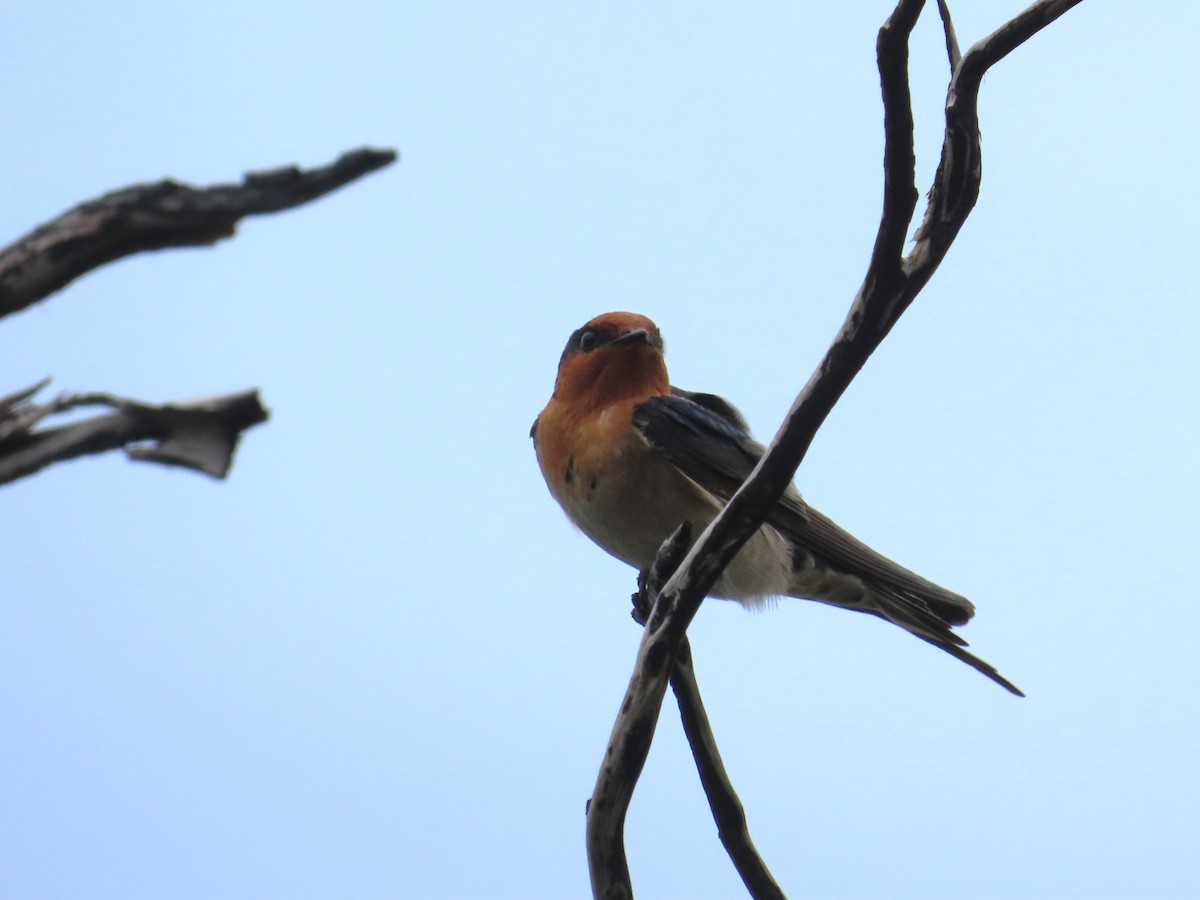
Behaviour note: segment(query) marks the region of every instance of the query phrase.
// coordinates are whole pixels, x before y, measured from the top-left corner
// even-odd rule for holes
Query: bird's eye
[[[599,336],[596,331],[589,329],[582,332],[579,339],[579,345],[581,350],[586,352],[595,348],[599,343]]]

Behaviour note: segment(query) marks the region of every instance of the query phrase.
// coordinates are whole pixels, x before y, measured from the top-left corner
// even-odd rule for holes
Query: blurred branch
[[[879,228],[867,272],[843,324],[823,360],[795,400],[781,428],[755,470],[701,536],[659,594],[644,631],[631,679],[614,726],[589,807],[587,842],[594,897],[611,898],[632,896],[623,846],[623,826],[629,801],[650,745],[668,680],[673,675],[686,629],[721,572],[762,523],[789,484],[821,424],[864,364],[936,270],[977,200],[981,174],[977,103],[980,81],[988,68],[1080,1],[1076,0],[1042,0],[969,49],[954,68],[948,89],[943,152],[913,250],[904,256],[905,236],[917,202],[912,112],[908,80],[908,41],[924,0],[901,0],[878,34],[877,55],[885,113],[885,189]],[[948,35],[952,33],[948,13],[942,18]],[[947,37],[950,56],[958,40]]]
[[[254,390],[178,403],[151,405],[106,394],[65,395],[44,404],[32,403],[32,397],[48,383],[49,379],[0,399],[0,486],[35,473],[52,464],[122,448],[130,459],[188,468],[219,479],[225,477],[231,465],[233,454],[242,432],[267,420],[267,413]],[[112,412],[49,428],[36,428],[46,420],[87,406],[104,406]]]
[[[395,161],[396,151],[362,148],[345,153],[329,165],[306,170],[293,166],[246,174],[240,184],[223,184],[199,188],[168,179],[153,183],[133,185],[82,203],[0,250],[0,318],[18,312],[49,296],[83,274],[118,259],[144,251],[213,244],[234,234],[238,222],[244,217],[281,211],[312,201]]]
[[[168,179],[156,183],[132,185],[78,205],[0,251],[0,318],[24,309],[98,267],[138,252],[176,247],[211,245],[233,234],[243,217],[281,211],[312,201],[395,161],[396,151],[362,148],[345,153],[329,165],[308,169],[291,166],[246,174],[241,183],[198,188]],[[31,475],[54,463],[124,447],[129,459],[187,468],[224,479],[242,432],[268,418],[256,390],[159,406],[100,393],[63,396],[41,405],[31,399],[50,382],[46,380],[0,399],[0,485]],[[87,406],[106,406],[110,413],[50,428],[35,428],[45,419]]]

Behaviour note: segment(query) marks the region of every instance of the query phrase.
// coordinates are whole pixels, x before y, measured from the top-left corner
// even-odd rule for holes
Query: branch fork
[[[938,2],[952,74],[947,92],[946,125],[941,158],[912,250],[905,256],[906,237],[918,199],[908,67],[908,41],[923,6],[923,0],[900,0],[878,34],[877,57],[885,115],[884,198],[878,231],[867,271],[846,318],[821,363],[796,398],[783,423],[755,470],[675,568],[670,562],[679,552],[678,533],[665,544],[654,567],[674,571],[657,594],[587,812],[587,845],[593,897],[628,898],[633,894],[623,843],[623,820],[647,754],[667,686],[691,663],[685,632],[717,578],[749,537],[757,531],[790,482],[820,426],[858,372],[938,268],[978,199],[982,170],[977,102],[982,76],[993,65],[1081,0],[1041,0],[961,54],[945,0]],[[734,861],[753,897],[782,897],[773,881],[750,883],[736,857]]]

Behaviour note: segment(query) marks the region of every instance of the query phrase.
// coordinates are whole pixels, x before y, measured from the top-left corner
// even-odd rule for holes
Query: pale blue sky
[[[5,9],[2,241],[101,191],[168,175],[202,185],[285,163],[320,164],[361,143],[399,148],[400,164],[308,208],[245,224],[227,245],[124,260],[0,326],[0,393],[53,374],[58,390],[102,389],[156,401],[261,386],[273,420],[247,436],[227,484],[107,458],[73,463],[3,490],[8,546],[0,620],[0,896],[18,898],[564,898],[587,894],[582,815],[640,636],[626,613],[634,574],[573,531],[545,491],[527,437],[569,332],[599,311],[633,308],[660,323],[677,385],[726,394],[767,439],[839,326],[865,268],[881,198],[881,120],[873,42],[890,4],[46,3]],[[1139,14],[1125,4],[1088,0],[995,69],[983,83],[983,196],[947,261],[827,421],[797,479],[809,500],[884,553],[973,599],[980,611],[964,636],[1030,696],[1020,701],[945,655],[880,622],[795,600],[761,616],[709,601],[691,629],[702,690],[756,842],[793,897],[1180,898],[1200,894],[1195,855],[1200,785],[1197,421],[1197,124],[1196,5],[1177,3]],[[633,881],[641,897],[738,897],[669,699],[627,827]],[[913,42],[921,189],[937,163],[945,73],[940,33],[927,17]],[[1017,12],[1021,3],[973,0],[954,12],[965,45]]]

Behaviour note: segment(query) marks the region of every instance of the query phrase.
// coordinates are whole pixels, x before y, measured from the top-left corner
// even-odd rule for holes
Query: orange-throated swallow
[[[765,451],[752,437],[738,410],[718,396],[681,390],[670,386],[659,328],[645,316],[626,311],[599,315],[571,335],[561,357],[553,394],[531,429],[538,462],[550,491],[572,522],[605,551],[640,570],[648,570],[662,542],[685,520],[698,533],[706,527],[747,477]],[[791,484],[764,524],[737,554],[711,590],[711,596],[739,601],[746,608],[757,608],[782,595],[814,600],[883,618],[963,661],[1016,695],[1024,694],[990,665],[963,649],[967,643],[951,630],[971,619],[975,607],[966,599],[919,576],[874,551],[807,504]]]

